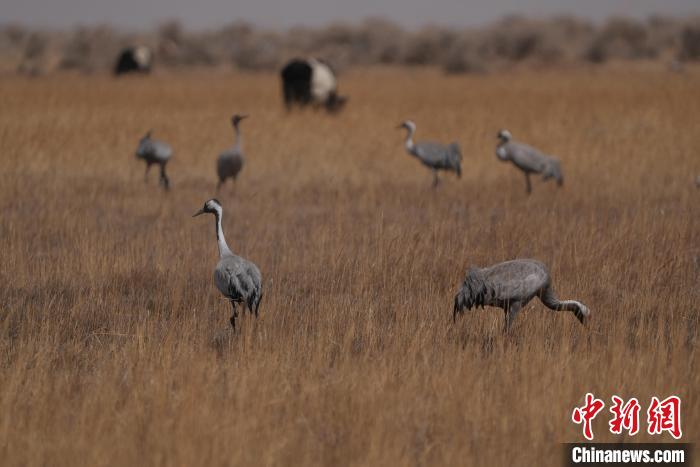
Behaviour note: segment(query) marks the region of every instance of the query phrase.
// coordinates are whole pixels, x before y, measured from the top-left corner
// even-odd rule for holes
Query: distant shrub
[[[71,34],[63,47],[62,54],[58,66],[62,69],[76,70],[86,72],[109,69],[112,65],[117,54],[127,41],[125,37],[115,32],[110,26],[102,26],[93,27],[78,27]]]
[[[48,45],[48,39],[46,36],[39,33],[31,33],[26,39],[24,48],[20,62],[17,69],[19,73],[31,75],[37,75],[42,74],[45,70],[45,65],[46,53]]]
[[[422,66],[439,66],[449,73],[472,73],[504,68],[514,64],[537,66],[579,61],[603,63],[609,60],[667,59],[697,60],[700,55],[700,22],[679,20],[656,15],[645,21],[616,18],[598,27],[574,17],[561,16],[543,20],[535,20],[517,16],[508,16],[489,26],[473,29],[428,27],[412,32],[384,19],[370,18],[358,24],[334,23],[321,28],[297,27],[282,31],[265,30],[248,23],[238,21],[212,31],[187,31],[179,21],[167,21],[153,31],[137,35],[120,33],[107,26],[80,27],[68,32],[38,32],[16,25],[0,26],[0,64],[13,63],[19,72],[36,74],[45,69],[58,68],[89,72],[111,70],[121,48],[139,43],[154,48],[157,67],[230,66],[244,70],[277,70],[290,58],[316,56],[329,60],[336,69],[379,64],[398,64]]]
[[[444,70],[448,73],[482,73],[488,71],[487,61],[480,54],[478,47],[479,39],[477,34],[473,33],[464,33],[452,43],[452,45],[448,51],[442,65]]]
[[[611,59],[624,59],[631,60],[656,57],[658,52],[649,41],[649,34],[644,24],[633,20],[616,18],[607,22],[605,26],[597,33],[592,43],[585,53],[585,57],[590,61],[597,63],[605,62]]]
[[[679,57],[683,60],[700,60],[700,23],[686,26],[683,30],[681,36],[681,43]]]
[[[210,39],[204,35],[195,35],[186,33],[180,22],[176,21],[170,21],[160,25],[158,29],[157,50],[158,62],[170,67],[183,66],[212,66],[218,64],[221,60],[217,58],[217,54],[213,50],[214,45]]]

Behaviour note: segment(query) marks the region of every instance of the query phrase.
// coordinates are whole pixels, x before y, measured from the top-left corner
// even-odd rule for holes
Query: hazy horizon
[[[49,3],[36,0],[6,0],[0,23],[18,23],[32,27],[66,28],[78,25],[109,24],[122,28],[141,29],[148,28],[167,20],[180,20],[186,27],[198,29],[218,27],[238,20],[247,21],[263,27],[282,28],[297,26],[318,26],[337,21],[358,22],[370,17],[380,17],[410,28],[431,24],[454,26],[476,26],[494,21],[506,15],[515,14],[531,17],[550,17],[560,15],[570,15],[598,22],[613,16],[644,18],[656,14],[678,17],[700,14],[697,0],[670,0],[662,4],[652,0],[590,0],[586,2],[547,0],[496,0],[465,2],[458,0],[437,0],[430,2],[419,0],[356,0],[352,2],[329,2],[322,0],[300,0],[292,3],[279,0],[261,0],[232,3],[225,0],[201,0],[195,3],[185,0],[124,0],[117,2],[82,0],[55,0]]]

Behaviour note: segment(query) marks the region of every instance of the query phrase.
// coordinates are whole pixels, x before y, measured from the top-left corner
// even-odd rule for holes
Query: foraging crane
[[[235,133],[236,137],[234,146],[221,153],[217,161],[217,172],[219,180],[217,187],[217,193],[227,178],[231,178],[235,181],[243,166],[244,160],[241,146],[242,140],[239,125],[242,120],[248,117],[248,115],[240,115],[236,114],[232,116],[231,120]]]
[[[545,265],[539,261],[531,259],[518,259],[504,262],[485,268],[469,268],[463,283],[454,300],[453,321],[455,321],[458,314],[475,307],[491,306],[503,308],[505,315],[505,331],[509,329],[518,311],[537,295],[547,308],[557,311],[571,311],[582,324],[590,317],[591,313],[585,305],[575,300],[559,300],[552,289],[550,275]]]
[[[223,210],[219,200],[211,199],[205,202],[204,207],[194,214],[193,217],[206,213],[214,214],[216,221],[216,231],[219,253],[219,260],[214,271],[214,280],[218,289],[231,303],[233,312],[230,322],[235,332],[235,321],[238,315],[237,304],[242,303],[257,319],[259,306],[262,299],[262,278],[258,267],[253,263],[233,253],[227,245],[222,228],[222,216]]]
[[[530,179],[530,173],[537,173],[543,175],[543,182],[553,177],[561,187],[563,183],[563,177],[558,159],[546,155],[534,148],[525,144],[513,141],[511,133],[507,129],[503,129],[498,132],[497,136],[500,141],[497,146],[496,153],[497,157],[502,161],[510,161],[524,173],[526,178],[526,191],[529,195],[532,190]]]
[[[163,185],[164,189],[168,190],[170,185],[165,169],[168,162],[172,158],[173,150],[169,145],[161,141],[151,138],[152,131],[150,129],[140,141],[136,151],[136,158],[146,161],[145,182],[148,180],[148,173],[151,165],[156,164],[160,165],[160,176],[159,183]]]
[[[459,179],[461,176],[461,152],[458,144],[454,142],[448,145],[432,142],[423,142],[413,143],[413,136],[416,130],[416,126],[414,122],[410,120],[406,120],[397,127],[399,129],[403,128],[407,130],[407,134],[405,142],[405,148],[408,154],[418,158],[422,164],[431,169],[433,173],[433,186],[435,189],[439,182],[437,170],[454,171]]]

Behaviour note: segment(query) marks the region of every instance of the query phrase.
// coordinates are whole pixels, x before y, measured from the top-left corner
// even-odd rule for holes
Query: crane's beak
[[[204,209],[201,209],[195,213],[192,217],[196,217],[200,215],[205,213]]]
[[[404,124],[403,123],[399,124],[396,128],[396,129],[400,129],[404,128]]]

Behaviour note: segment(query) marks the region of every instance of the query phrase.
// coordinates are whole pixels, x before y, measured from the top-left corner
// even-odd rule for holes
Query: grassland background
[[[614,394],[641,399],[644,410],[650,397],[677,394],[683,399],[684,441],[697,441],[700,428],[698,337],[700,192],[692,183],[700,168],[700,81],[694,68],[683,74],[614,68],[451,77],[430,69],[374,69],[346,72],[340,85],[352,98],[345,112],[334,118],[308,111],[287,116],[282,109],[275,74],[181,73],[130,79],[60,74],[33,80],[8,76],[0,80],[0,456],[4,465],[552,465],[561,461],[560,443],[583,439],[569,415],[588,390],[607,401]],[[474,311],[452,324],[451,301],[468,265],[484,265],[516,257],[536,257],[550,265],[558,295],[584,301],[595,315],[587,330],[569,313],[553,313],[534,301],[520,314],[511,337],[501,336],[503,314],[495,309]],[[236,111],[252,114],[242,125],[247,161],[238,186],[217,195],[225,207],[224,227],[230,247],[260,265],[266,289],[259,320],[241,319],[240,333],[217,348],[211,343],[228,328],[229,307],[214,287],[212,273],[217,257],[213,218],[189,218],[215,191],[215,155],[233,142],[228,118]],[[495,133],[501,128],[562,158],[566,186],[535,182],[533,195],[525,197],[523,175],[494,158]],[[430,190],[430,174],[402,151],[403,133],[394,128],[405,117],[418,122],[418,139],[459,140],[464,154],[462,180],[447,175],[438,190]],[[173,190],[166,195],[157,187],[155,169],[147,186],[133,153],[139,137],[150,128],[177,149],[170,168]],[[619,440],[607,433],[607,409],[593,422],[597,441]],[[642,433],[634,441],[653,439]]]

